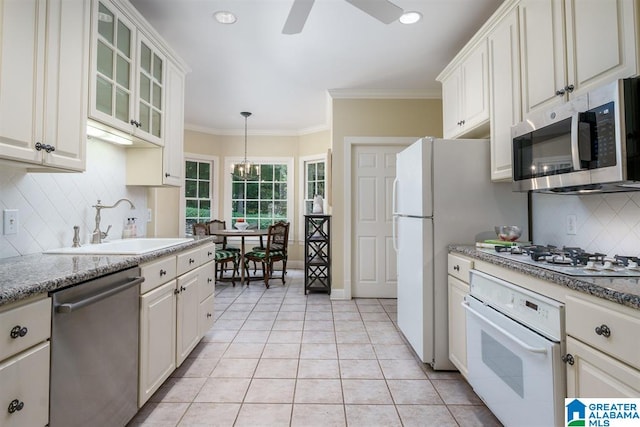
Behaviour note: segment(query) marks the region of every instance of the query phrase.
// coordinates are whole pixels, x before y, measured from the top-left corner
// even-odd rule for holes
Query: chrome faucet
[[[95,223],[95,228],[92,234],[91,244],[98,244],[102,242],[102,239],[106,238],[111,227],[111,225],[109,225],[106,231],[102,232],[100,229],[100,224],[101,218],[100,214],[102,209],[107,209],[117,207],[121,202],[125,201],[129,203],[132,209],[136,209],[134,205],[130,200],[124,198],[119,200],[114,204],[110,206],[106,206],[101,204],[101,200],[98,200],[96,205],[91,206],[96,208]]]

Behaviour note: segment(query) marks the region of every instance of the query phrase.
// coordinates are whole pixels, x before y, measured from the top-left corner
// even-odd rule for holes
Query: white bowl
[[[249,226],[250,225],[246,222],[237,222],[236,221],[235,226],[238,230],[242,230],[242,231],[246,230]]]

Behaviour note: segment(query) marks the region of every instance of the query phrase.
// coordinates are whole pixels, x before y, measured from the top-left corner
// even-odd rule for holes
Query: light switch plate
[[[576,235],[577,233],[577,216],[574,214],[568,214],[566,218],[566,233],[569,235]]]
[[[149,208],[147,210],[147,218],[146,222],[148,223],[152,221],[152,210],[153,209]]]
[[[18,234],[18,209],[4,209],[3,229],[5,235]]]

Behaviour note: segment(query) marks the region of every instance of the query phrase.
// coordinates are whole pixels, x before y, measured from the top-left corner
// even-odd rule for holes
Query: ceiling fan
[[[399,18],[403,13],[403,9],[387,0],[344,0],[363,11],[378,20],[386,24],[393,22]],[[283,28],[283,34],[297,34],[301,32],[304,26],[315,0],[294,0],[293,4],[287,19]]]

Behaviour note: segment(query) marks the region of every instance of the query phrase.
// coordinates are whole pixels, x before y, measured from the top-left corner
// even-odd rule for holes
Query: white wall
[[[124,221],[129,217],[137,217],[138,234],[144,236],[147,200],[147,193],[144,187],[125,187],[125,170],[126,164],[125,149],[106,143],[90,140],[87,145],[87,170],[83,173],[27,173],[25,169],[10,168],[4,165],[0,165],[0,209],[19,209],[19,229],[17,235],[4,235],[0,228],[0,258],[4,258],[41,252],[48,249],[71,246],[73,237],[73,225],[80,225],[81,244],[86,244],[89,235],[95,227],[95,209],[91,207],[100,199],[104,205],[110,205],[122,198],[130,198],[137,208],[132,211],[127,203],[121,203],[116,209],[102,209],[101,229],[105,232],[108,225],[112,225],[109,237],[113,239],[121,238]]]
[[[599,194],[580,196],[544,194],[533,194],[533,226],[534,244],[551,244],[559,246],[578,246],[590,252],[601,252],[610,256],[619,255],[627,255],[640,256],[640,192]],[[571,236],[566,233],[566,217],[571,214],[576,215],[577,223],[577,233]]]

